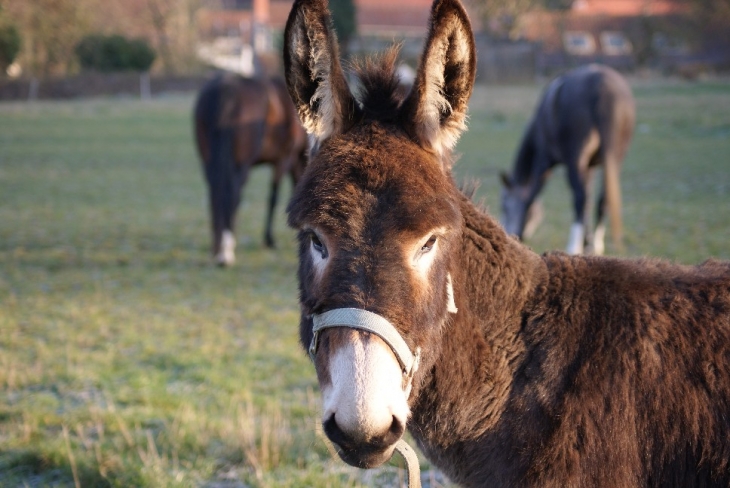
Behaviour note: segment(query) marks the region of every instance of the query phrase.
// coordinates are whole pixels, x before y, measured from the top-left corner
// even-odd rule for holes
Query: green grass
[[[397,486],[399,463],[365,472],[345,466],[332,452],[318,426],[319,398],[313,369],[297,342],[298,315],[294,234],[285,226],[282,207],[276,219],[277,252],[261,246],[268,169],[254,171],[238,218],[238,263],[223,271],[211,266],[205,189],[191,140],[191,95],[160,98],[147,103],[126,99],[0,105],[0,486],[281,487]],[[716,81],[699,84],[636,82],[639,126],[622,175],[627,256],[659,256],[684,263],[697,263],[710,256],[730,259],[730,85]],[[498,171],[510,168],[516,146],[539,93],[535,86],[479,87],[473,99],[469,130],[458,147],[463,154],[455,169],[458,178],[475,177],[483,182],[478,194],[492,210],[499,211]],[[570,220],[569,195],[562,171],[556,171],[544,192],[546,220],[529,244],[537,251],[565,247]]]

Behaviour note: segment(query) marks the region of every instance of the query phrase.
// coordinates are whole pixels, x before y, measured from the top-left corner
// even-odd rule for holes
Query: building
[[[482,34],[479,18],[474,12],[470,12],[479,47],[478,80],[492,82],[508,82],[533,79],[537,76],[549,76],[574,66],[590,62],[601,62],[625,71],[632,70],[638,66],[652,66],[666,71],[686,73],[730,66],[730,39],[717,34],[718,30],[704,26],[698,29],[685,0],[575,0],[568,10],[558,11],[535,10],[522,15],[517,22],[517,36],[509,42],[496,41]],[[242,72],[252,72],[255,52],[270,65],[281,65],[279,52],[282,34],[293,0],[206,0],[197,17],[201,56],[216,66]],[[426,31],[432,0],[355,0],[358,34],[349,47],[351,52],[370,52],[380,50],[394,41],[403,41],[402,58],[415,67]],[[730,31],[720,24],[719,31]]]
[[[710,49],[713,34],[711,30],[703,32],[698,29],[690,8],[687,3],[679,0],[575,0],[568,11],[532,11],[521,18],[519,37],[536,45],[536,69],[539,73],[548,74],[587,62],[600,62],[627,71],[639,66],[647,66],[684,74],[688,71],[710,69],[730,63],[730,51],[715,48]]]
[[[282,34],[293,0],[207,0],[198,13],[197,22],[201,44],[199,52],[204,59],[218,67],[240,71],[236,66],[242,57],[248,57],[247,51],[252,45],[255,52],[266,52],[275,47]],[[415,57],[420,50],[426,31],[432,0],[354,0],[356,8],[357,38],[353,40],[352,51],[375,51],[395,41],[404,41],[403,51],[406,56]]]

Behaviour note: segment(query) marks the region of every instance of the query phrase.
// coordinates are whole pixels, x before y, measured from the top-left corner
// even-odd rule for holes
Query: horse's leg
[[[585,170],[584,182],[585,194],[585,204],[583,217],[584,233],[584,252],[587,254],[591,254],[595,253],[594,243],[595,233],[592,218],[592,209],[594,195],[595,191],[594,186],[596,172],[592,160],[590,165]]]
[[[574,150],[566,153],[566,161],[568,182],[572,191],[573,197],[573,203],[574,219],[571,226],[568,244],[566,250],[570,254],[583,254],[585,245],[586,224],[585,220],[587,197],[587,165],[580,167],[582,151],[578,148],[574,148]]]
[[[211,158],[205,169],[209,190],[209,198],[213,238],[213,252],[214,260],[218,265],[225,266],[233,263],[235,259],[234,253],[235,241],[232,226],[232,209],[237,197],[237,190],[235,185],[236,173],[233,152],[232,154],[233,135],[231,129],[219,128],[212,132],[213,136],[211,146]]]
[[[220,257],[223,238],[224,227],[222,214],[219,209],[220,202],[216,197],[216,191],[209,182],[209,205],[211,221],[212,239],[212,253],[214,257],[214,261],[218,264],[222,264]]]
[[[235,261],[235,247],[236,243],[234,229],[236,209],[240,201],[240,186],[237,184],[239,179],[234,168],[229,174],[220,177],[219,186],[218,201],[213,203],[217,209],[213,216],[215,241],[214,246],[215,253],[214,260],[218,265],[223,266],[232,265]]]
[[[573,194],[574,220],[571,229],[567,252],[571,254],[582,254],[586,248],[587,238],[591,235],[587,209],[589,200],[588,196],[592,182],[590,167],[600,145],[600,139],[597,130],[591,130],[584,138],[578,139],[578,143],[566,153],[566,161],[568,178]]]
[[[295,166],[299,162],[298,159],[300,155],[298,152],[293,152],[286,156],[273,165],[273,173],[269,201],[265,232],[265,245],[270,248],[275,248],[275,242],[273,236],[273,220],[278,200],[278,195],[281,181],[288,172],[292,177],[293,186],[295,186],[298,177]]]
[[[568,178],[573,194],[573,198],[574,220],[571,226],[568,244],[566,250],[570,254],[582,254],[584,250],[585,236],[585,221],[584,217],[585,213],[586,193],[582,178],[575,164],[569,164],[568,169]]]
[[[604,220],[606,201],[605,179],[604,177],[597,201],[596,214],[596,225],[593,240],[593,252],[597,255],[603,255],[605,251],[605,238],[606,228]]]
[[[605,217],[607,208],[606,187],[607,183],[606,176],[606,172],[607,162],[605,152],[602,147],[597,154],[595,163],[597,167],[602,167],[604,171],[598,196],[596,206],[595,232],[593,238],[593,253],[596,255],[603,255],[605,252],[605,240],[606,228]]]
[[[229,208],[230,205],[228,197],[224,194],[230,190],[221,190],[221,186],[216,188],[211,187],[210,192],[210,205],[213,239],[213,258],[215,263],[221,266],[226,266],[232,264],[235,260],[235,239],[232,227]]]
[[[227,198],[223,205],[222,226],[223,226],[221,247],[219,253],[216,257],[216,261],[222,266],[233,264],[235,261],[235,247],[236,243],[234,230],[237,211],[241,201],[243,187],[247,179],[251,165],[247,162],[243,164],[235,166],[232,171],[232,177],[226,182],[227,188],[225,194]]]
[[[266,246],[271,249],[275,248],[275,242],[273,236],[273,220],[275,208],[278,200],[278,193],[280,184],[281,176],[279,167],[281,163],[274,166],[274,173],[271,184],[269,200],[264,238]]]

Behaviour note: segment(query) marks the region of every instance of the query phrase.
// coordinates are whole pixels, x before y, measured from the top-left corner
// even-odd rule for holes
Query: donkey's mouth
[[[337,448],[338,453],[342,460],[355,467],[366,469],[377,467],[389,460],[393,454],[396,444],[403,434],[404,428],[391,428],[386,434],[365,440],[356,440],[341,430],[332,416],[323,423],[324,432]]]
[[[383,450],[369,445],[360,446],[356,448],[350,447],[344,447],[336,443],[334,444],[338,447],[337,451],[341,459],[348,464],[357,468],[366,469],[375,468],[381,465],[390,459],[394,453],[395,445],[390,445]]]

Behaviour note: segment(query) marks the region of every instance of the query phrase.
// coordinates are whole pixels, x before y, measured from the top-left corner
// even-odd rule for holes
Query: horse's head
[[[395,70],[396,50],[358,66],[357,97],[351,93],[340,65],[326,0],[296,0],[286,26],[284,55],[288,87],[310,139],[310,162],[288,205],[289,223],[299,231],[299,278],[301,309],[300,337],[312,356],[322,392],[324,430],[346,462],[359,467],[375,467],[388,459],[402,434],[424,378],[440,353],[440,339],[455,308],[452,280],[462,229],[460,194],[452,181],[450,152],[465,126],[466,110],[475,75],[475,47],[468,19],[458,0],[437,0],[432,9],[429,35],[413,88],[404,100],[399,95]]]
[[[515,178],[505,173],[502,173],[501,215],[500,222],[507,233],[516,236],[520,239],[529,239],[543,219],[544,213],[541,201],[535,197],[535,186],[530,183],[518,183]]]

